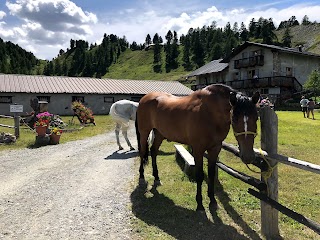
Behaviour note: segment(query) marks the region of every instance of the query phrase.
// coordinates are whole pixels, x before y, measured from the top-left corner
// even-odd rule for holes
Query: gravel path
[[[131,239],[130,214],[130,184],[134,179],[134,158],[138,154],[134,151],[130,151],[126,144],[123,143],[124,151],[115,152],[117,147],[113,130],[109,133],[85,139],[57,145],[45,146],[39,148],[0,152],[0,239],[81,239]],[[127,135],[135,147],[136,143],[133,126]]]

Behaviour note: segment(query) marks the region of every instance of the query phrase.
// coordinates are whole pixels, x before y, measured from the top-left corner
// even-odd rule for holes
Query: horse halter
[[[244,116],[244,131],[242,132],[234,132],[234,136],[237,137],[243,135],[245,135],[245,137],[248,135],[253,135],[254,137],[254,139],[257,135],[257,133],[256,132],[248,131],[247,128],[247,123],[248,117],[246,116]]]
[[[254,137],[254,139],[257,135],[257,133],[255,132],[249,131],[245,131],[243,132],[234,132],[234,136],[237,137],[241,135],[246,135],[244,136],[249,135],[253,135]]]

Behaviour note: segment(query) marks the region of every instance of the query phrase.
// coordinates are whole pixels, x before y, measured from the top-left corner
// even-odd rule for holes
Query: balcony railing
[[[295,77],[277,76],[273,76],[275,77],[269,77],[250,79],[236,80],[227,82],[227,86],[228,85],[235,89],[248,89],[259,88],[280,87],[285,87],[290,88],[297,92],[302,91],[302,86],[297,80]],[[192,84],[191,89],[195,91],[195,90],[200,89],[206,86],[207,85],[193,85]]]
[[[249,67],[259,66],[263,66],[264,64],[264,55],[259,55],[255,56],[236,60],[234,60],[234,68],[237,69]]]

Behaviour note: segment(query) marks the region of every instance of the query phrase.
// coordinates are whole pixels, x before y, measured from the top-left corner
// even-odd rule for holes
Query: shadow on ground
[[[125,151],[121,150],[119,151],[119,150],[112,153],[112,154],[104,158],[106,160],[122,160],[129,159],[135,157],[136,157],[138,156],[138,152],[135,150]]]
[[[238,232],[234,227],[224,224],[222,220],[217,216],[216,212],[211,212],[213,221],[210,221],[205,213],[198,212],[176,205],[171,199],[160,193],[154,188],[149,191],[146,184],[139,184],[134,190],[131,195],[132,209],[134,215],[147,224],[158,228],[166,233],[176,239],[191,240],[199,239],[204,240],[208,239],[213,240],[230,240],[261,239],[258,234],[251,229],[249,227],[241,218],[239,214],[226,202],[222,203],[228,213],[231,217],[243,230],[249,237],[247,237]],[[223,192],[223,188],[219,190],[222,192],[218,195],[219,201],[228,201],[227,194]]]

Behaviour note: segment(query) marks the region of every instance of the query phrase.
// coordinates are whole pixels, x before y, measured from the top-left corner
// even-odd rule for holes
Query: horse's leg
[[[195,171],[197,186],[197,192],[196,196],[197,206],[197,211],[204,211],[204,208],[202,202],[202,183],[204,179],[203,164],[203,156],[204,152],[197,149],[193,147],[193,154],[195,161]]]
[[[120,143],[119,137],[120,127],[121,129],[121,124],[117,122],[116,123],[115,133],[116,135],[117,145],[119,146],[119,150],[123,150],[123,148]]]
[[[140,133],[140,147],[139,151],[140,159],[141,160],[140,163],[139,174],[140,172],[139,181],[141,183],[145,182],[144,177],[144,164],[145,166],[148,162],[149,149],[148,148],[148,138],[149,132],[142,132],[144,133]]]
[[[156,160],[159,149],[159,148],[161,144],[164,139],[164,138],[155,128],[154,131],[154,138],[153,143],[150,150],[151,150],[152,165],[153,169],[154,182],[154,186],[162,185],[161,184],[158,174],[158,170]]]
[[[134,150],[134,149],[131,144],[128,138],[127,134],[128,126],[122,126],[122,133],[127,143],[127,144],[130,148],[130,150]]]
[[[221,145],[219,145],[217,146],[212,148],[207,151],[208,153],[208,196],[210,200],[209,208],[212,210],[216,209],[217,208],[217,204],[216,200],[214,196],[214,185],[215,175],[216,171],[215,170],[217,159],[221,149]]]

